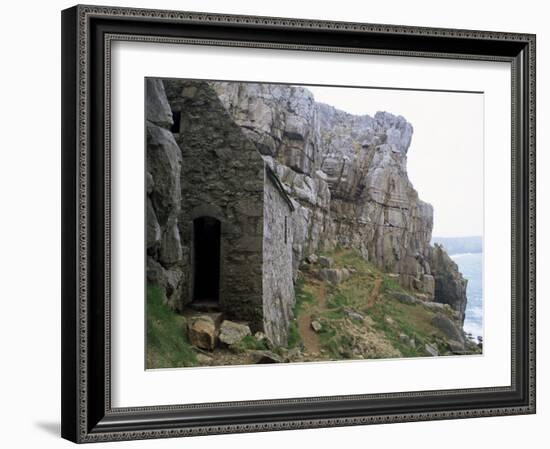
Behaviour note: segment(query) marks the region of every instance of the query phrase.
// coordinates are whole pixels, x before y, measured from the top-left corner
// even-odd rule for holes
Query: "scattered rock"
[[[227,320],[224,320],[221,325],[220,328],[219,340],[223,343],[229,346],[237,343],[243,340],[247,336],[251,335],[251,331],[248,325],[242,324]]]
[[[333,264],[333,259],[329,257],[324,256],[320,256],[319,259],[319,263],[322,267],[327,268],[331,268]]]
[[[282,362],[286,363],[291,362],[303,361],[302,347],[295,347],[290,349],[282,347],[278,347],[275,355],[279,355]]]
[[[259,364],[282,363],[283,361],[281,357],[271,351],[265,350],[250,350],[249,353],[251,357],[253,363]]]
[[[311,322],[311,326],[312,328],[315,332],[319,332],[322,328],[322,326],[320,322],[316,320],[315,320]]]
[[[400,333],[399,335],[399,339],[401,343],[408,345],[410,341],[410,337],[403,333]]]
[[[425,349],[428,354],[435,357],[435,356],[439,356],[439,352],[436,345],[427,343],[426,345],[425,343]]]
[[[384,319],[386,323],[387,324],[391,326],[392,326],[396,323],[395,322],[390,316],[386,316]]]
[[[461,343],[454,340],[449,340],[447,343],[449,350],[453,353],[461,353],[465,350],[465,346],[464,343]]]
[[[395,292],[395,291],[390,294],[396,299],[401,302],[405,304],[413,305],[414,304],[418,304],[420,301],[416,298],[405,293],[399,292]]]
[[[356,311],[349,309],[344,309],[344,312],[349,318],[361,321],[363,321],[365,317],[364,315]]]
[[[318,271],[319,277],[330,282],[334,284],[338,284],[346,280],[351,276],[348,270],[342,269],[325,268]]]
[[[308,263],[313,264],[317,263],[318,259],[318,256],[315,254],[310,254],[310,255],[305,258],[307,259],[305,259]]]
[[[373,326],[375,324],[373,319],[370,316],[366,315],[363,318],[363,325],[368,327],[369,326]]]
[[[426,302],[422,302],[422,305],[427,308],[431,310],[438,311],[442,311],[446,310],[448,306],[445,304],[436,302],[424,301]]]
[[[216,327],[213,319],[206,315],[198,315],[190,318],[188,326],[188,337],[190,344],[199,348],[211,351],[213,350],[216,344]]]
[[[208,366],[212,363],[213,359],[213,358],[205,354],[199,352],[199,353],[196,354],[196,358],[199,365],[204,366]]]
[[[259,331],[254,334],[255,339],[259,342],[265,341],[267,337],[266,336],[263,332],[259,332]]]

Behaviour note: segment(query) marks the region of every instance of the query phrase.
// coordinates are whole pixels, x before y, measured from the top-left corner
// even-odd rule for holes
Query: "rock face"
[[[467,281],[461,274],[456,263],[452,260],[441,246],[437,244],[431,250],[431,263],[435,276],[435,296],[438,301],[449,305],[459,313],[459,318],[462,323],[464,322],[466,306],[466,295]]]
[[[432,324],[441,330],[445,335],[447,337],[455,342],[464,343],[464,335],[462,329],[458,328],[454,321],[441,312],[437,312],[434,316],[432,320]]]
[[[164,287],[167,302],[174,308],[178,302],[184,285],[183,255],[185,251],[181,244],[178,228],[178,217],[181,205],[181,190],[180,181],[182,158],[180,150],[170,129],[173,123],[172,114],[167,102],[162,81],[149,79],[147,83],[147,99],[148,103],[146,119],[147,143],[147,169],[146,178],[147,200],[147,276],[149,281]]]
[[[319,250],[331,249],[337,246],[356,249],[367,259],[388,273],[395,273],[403,286],[424,295],[426,299],[447,303],[462,313],[466,298],[461,275],[456,266],[442,261],[441,252],[432,249],[430,242],[433,223],[433,207],[421,200],[408,178],[406,167],[408,150],[414,129],[403,117],[380,111],[373,116],[356,116],[315,101],[310,91],[301,87],[267,84],[214,82],[212,86],[230,115],[256,145],[277,174],[289,194],[296,203],[293,218],[293,273],[305,258]]]
[[[259,151],[270,165],[295,203],[295,211],[292,218],[293,240],[293,272],[297,272],[299,264],[303,258],[323,246],[322,240],[328,236],[331,227],[330,216],[330,192],[325,175],[321,170],[322,157],[320,124],[317,115],[317,107],[311,92],[301,87],[268,84],[215,82],[211,84],[225,107],[233,119],[256,145]]]
[[[251,335],[250,329],[247,325],[233,322],[228,320],[224,320],[221,325],[220,330],[219,336],[219,340],[223,343],[227,345],[232,345],[240,342],[247,336]]]
[[[430,245],[434,209],[420,198],[407,176],[407,154],[413,133],[412,125],[402,117],[385,112],[356,116],[315,101],[312,93],[303,87],[269,84],[170,80],[148,80],[147,137],[147,226],[148,280],[164,287],[168,303],[180,309],[193,298],[193,244],[192,219],[204,215],[216,217],[221,223],[221,303],[232,319],[249,321],[252,332],[263,331],[277,345],[285,345],[294,302],[292,279],[296,277],[301,263],[321,251],[339,247],[356,249],[367,260],[393,276],[403,285],[428,301],[449,304],[463,319],[466,302],[466,282],[444,250]],[[333,274],[327,265],[324,274],[341,283],[349,273]]]

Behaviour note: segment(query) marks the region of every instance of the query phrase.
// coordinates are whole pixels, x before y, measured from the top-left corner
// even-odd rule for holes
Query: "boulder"
[[[322,267],[327,268],[331,268],[333,265],[333,259],[329,257],[324,256],[320,256],[319,259],[319,263]]]
[[[391,292],[392,297],[405,304],[413,305],[414,304],[418,304],[420,301],[416,298],[412,296],[405,293],[399,292]]]
[[[436,302],[426,301],[421,303],[423,304],[422,305],[427,308],[434,311],[440,311],[442,312],[446,310],[448,306],[445,304]]]
[[[448,316],[440,312],[437,312],[432,319],[432,325],[439,329],[448,339],[456,341],[464,345],[464,335],[462,331],[455,322],[451,320]]]
[[[316,320],[315,320],[311,322],[311,326],[312,328],[315,332],[319,332],[322,328],[322,326],[320,322]]]
[[[221,325],[219,335],[219,340],[226,345],[230,346],[240,342],[247,336],[251,335],[251,331],[248,325],[242,324],[227,320],[224,320]]]
[[[267,338],[266,335],[262,332],[259,331],[254,334],[255,339],[259,342],[266,341]]]
[[[400,333],[399,336],[399,341],[404,344],[409,344],[410,339],[406,334],[402,333]]]
[[[447,343],[449,349],[452,353],[459,354],[463,353],[465,349],[465,344],[454,340],[449,340]]]
[[[199,352],[199,353],[196,354],[196,357],[197,361],[200,366],[209,366],[212,364],[213,360],[213,358],[212,357],[205,354]]]
[[[350,318],[353,320],[363,321],[365,317],[364,315],[354,310],[348,309],[344,309],[344,313]]]
[[[311,264],[313,264],[317,263],[318,259],[317,255],[313,254],[310,254],[310,255],[306,257],[306,261]]]
[[[439,356],[439,352],[437,346],[434,344],[427,344],[429,343],[425,344],[425,351],[431,356]]]
[[[334,284],[338,284],[346,280],[350,277],[350,273],[347,269],[326,268],[323,269],[319,270],[318,274],[321,279],[326,280]]]
[[[216,347],[216,328],[214,320],[207,315],[199,315],[190,318],[188,324],[188,337],[190,344],[199,348],[211,351]]]

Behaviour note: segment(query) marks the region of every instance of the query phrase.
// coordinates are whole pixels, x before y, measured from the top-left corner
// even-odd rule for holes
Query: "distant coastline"
[[[482,238],[481,236],[469,236],[465,237],[433,237],[431,243],[434,244],[438,244],[443,246],[449,255],[469,253],[481,253],[483,249]]]

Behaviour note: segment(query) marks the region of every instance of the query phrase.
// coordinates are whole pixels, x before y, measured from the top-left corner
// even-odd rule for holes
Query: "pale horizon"
[[[403,90],[314,86],[303,86],[313,93],[316,101],[324,103],[352,114],[374,116],[377,111],[383,111],[402,116],[412,125],[414,130],[407,156],[407,169],[408,175],[421,200],[431,204],[434,210],[434,223],[432,237],[456,237],[483,236],[483,156],[484,134],[484,95],[479,93]]]

